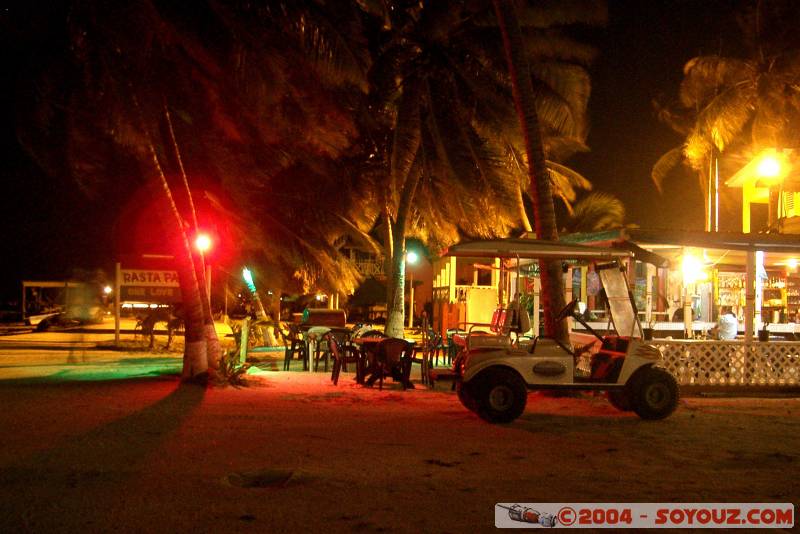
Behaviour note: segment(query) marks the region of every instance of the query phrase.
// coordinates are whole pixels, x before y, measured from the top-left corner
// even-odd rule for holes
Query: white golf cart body
[[[461,395],[481,397],[477,385],[470,389],[470,384],[491,377],[493,382],[503,381],[498,376],[515,383],[520,379],[528,389],[593,389],[617,392],[611,403],[622,410],[635,409],[643,418],[659,418],[666,415],[648,417],[635,408],[627,408],[627,397],[636,397],[644,372],[660,362],[661,355],[657,348],[643,341],[641,328],[619,260],[629,258],[631,253],[623,250],[525,239],[502,239],[463,243],[449,248],[446,255],[468,257],[500,257],[517,261],[543,259],[593,261],[604,291],[610,317],[609,325],[614,334],[600,336],[590,329],[591,334],[571,334],[570,343],[565,345],[551,338],[525,336],[524,327],[515,338],[511,333],[496,335],[467,335],[461,341],[463,348],[456,360],[456,378],[462,402],[470,409],[474,407]],[[677,396],[677,385],[667,384],[667,395],[674,389]],[[505,422],[510,419],[485,417],[488,421]],[[670,377],[659,375],[660,379],[669,381]],[[519,315],[528,317],[523,310]]]

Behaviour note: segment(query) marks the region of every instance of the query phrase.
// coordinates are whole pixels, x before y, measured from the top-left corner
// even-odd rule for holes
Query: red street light
[[[198,250],[203,253],[207,252],[211,247],[212,243],[211,238],[206,234],[198,234],[195,241],[195,245]]]

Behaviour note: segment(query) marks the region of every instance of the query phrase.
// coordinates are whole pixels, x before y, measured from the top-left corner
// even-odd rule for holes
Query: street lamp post
[[[206,252],[210,250],[212,243],[211,239],[207,234],[201,233],[196,236],[195,245],[201,255],[205,264],[206,289],[209,305],[211,304],[211,267],[210,262],[207,262],[205,256]]]
[[[413,272],[407,269],[409,274],[410,293],[408,327],[413,329],[414,307],[414,293],[413,276]],[[418,260],[418,256],[416,252],[412,251],[408,251],[406,255],[406,261],[408,265],[412,265],[416,264]]]

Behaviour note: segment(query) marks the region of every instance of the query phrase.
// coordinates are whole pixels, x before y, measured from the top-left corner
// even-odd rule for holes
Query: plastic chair
[[[282,336],[285,348],[284,371],[289,371],[290,363],[296,354],[303,359],[304,369],[307,369],[308,364],[306,355],[305,344],[301,336],[297,325],[291,324],[288,327],[288,331],[284,331],[279,325],[278,327]]]
[[[347,373],[347,363],[356,363],[356,381],[360,384],[363,380],[363,360],[357,350],[351,346],[340,346],[338,341],[334,335],[330,333],[324,337],[327,343],[329,351],[334,360],[333,363],[331,379],[334,385],[338,385],[338,379],[342,368]]]
[[[331,337],[337,340],[341,353],[346,348],[350,349],[350,332],[338,331],[336,332],[327,332],[318,337],[313,357],[314,373],[318,370],[319,363],[324,357],[324,372],[328,371],[329,361],[332,355],[329,340]]]
[[[433,339],[426,336],[423,340],[423,344],[420,346],[414,345],[412,349],[412,354],[410,360],[410,367],[414,364],[420,364],[421,376],[421,380],[423,384],[429,384],[429,373],[431,366],[432,356],[435,349],[435,342]],[[410,377],[410,370],[409,372],[409,379]]]

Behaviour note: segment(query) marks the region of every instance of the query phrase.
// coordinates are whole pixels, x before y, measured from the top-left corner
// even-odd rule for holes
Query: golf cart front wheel
[[[651,367],[643,371],[635,380],[632,390],[632,403],[634,411],[643,419],[653,420],[662,419],[668,416],[676,409],[679,398],[679,390],[675,378],[669,373],[661,369]]]
[[[633,410],[631,403],[630,397],[627,391],[623,389],[616,390],[610,390],[606,393],[610,404],[617,409],[624,412]]]
[[[487,369],[472,380],[470,387],[475,393],[478,415],[483,419],[492,423],[508,423],[519,417],[524,411],[527,399],[527,388],[525,383],[518,373],[510,369],[503,368]]]

